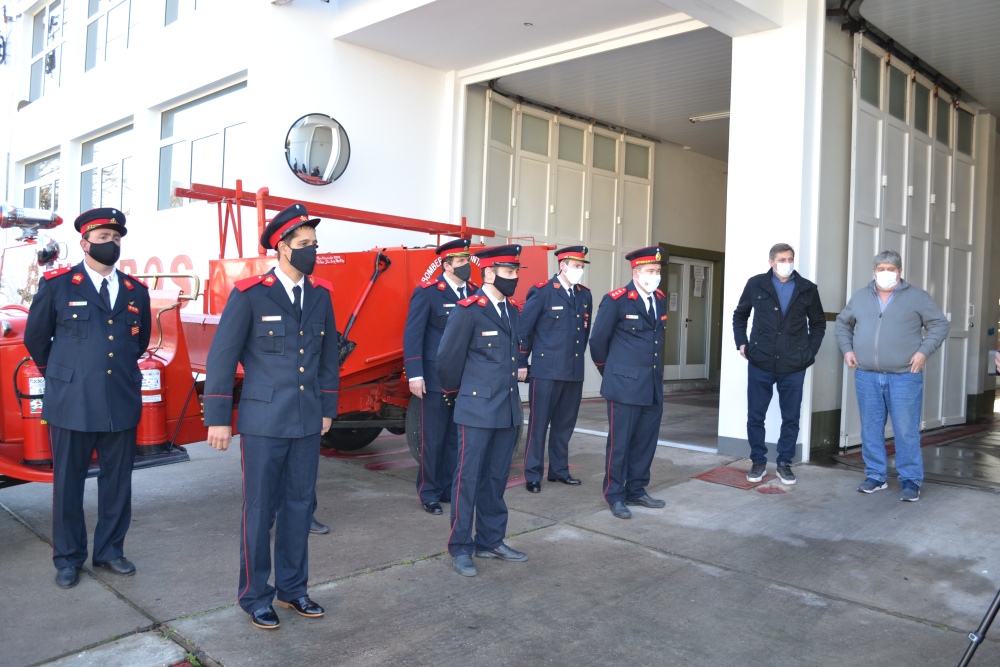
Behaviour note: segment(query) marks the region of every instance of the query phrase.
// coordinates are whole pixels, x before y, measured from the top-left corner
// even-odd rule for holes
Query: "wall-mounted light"
[[[689,122],[694,123],[706,121],[725,119],[730,118],[730,111],[721,112],[701,115],[697,116],[689,117]]]

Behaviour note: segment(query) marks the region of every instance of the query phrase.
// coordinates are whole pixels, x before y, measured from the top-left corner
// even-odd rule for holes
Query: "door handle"
[[[694,321],[691,319],[685,318],[685,323],[690,323]]]

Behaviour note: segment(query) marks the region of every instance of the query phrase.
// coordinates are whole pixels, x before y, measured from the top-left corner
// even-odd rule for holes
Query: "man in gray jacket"
[[[903,501],[917,501],[923,478],[923,468],[919,430],[923,390],[923,368],[928,357],[941,346],[948,334],[950,323],[928,293],[900,279],[902,260],[897,252],[885,249],[873,258],[875,279],[854,294],[836,321],[836,339],[849,368],[856,369],[855,380],[862,430],[862,453],[866,468],[866,478],[858,487],[859,492],[870,493],[887,488],[887,461],[884,432],[887,416],[891,418],[895,440],[895,457]]]

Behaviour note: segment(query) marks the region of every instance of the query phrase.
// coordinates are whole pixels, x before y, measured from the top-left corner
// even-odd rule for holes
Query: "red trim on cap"
[[[281,226],[278,230],[273,233],[269,239],[270,246],[276,249],[276,245],[287,232],[296,225],[302,224],[310,219],[307,215],[303,215]]]
[[[480,268],[484,268],[503,263],[519,263],[519,255],[512,255],[508,256],[498,256],[485,258],[480,256]]]
[[[586,256],[578,252],[569,252],[558,254],[556,256],[558,261],[561,261],[569,259],[582,261],[586,261]]]
[[[647,256],[642,257],[631,260],[631,267],[634,268],[637,266],[646,264],[655,263],[662,263],[662,259],[650,258]]]
[[[121,222],[114,218],[107,219],[100,219],[89,222],[82,226],[80,231],[81,235],[85,234],[94,229],[110,225],[114,225],[118,227],[123,227]]]
[[[442,253],[438,253],[440,257],[445,258],[451,257],[455,257],[470,256],[471,252],[467,249],[453,249],[450,251],[443,251]]]

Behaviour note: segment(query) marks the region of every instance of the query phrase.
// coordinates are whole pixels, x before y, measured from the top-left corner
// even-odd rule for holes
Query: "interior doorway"
[[[661,288],[666,295],[668,315],[667,324],[664,330],[664,380],[692,380],[709,378],[711,349],[713,263],[708,261],[671,256],[664,270]]]

